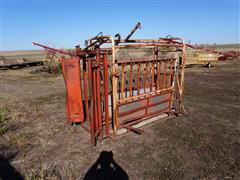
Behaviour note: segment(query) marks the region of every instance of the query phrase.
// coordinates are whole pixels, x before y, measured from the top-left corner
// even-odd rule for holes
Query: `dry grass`
[[[0,142],[1,155],[7,158],[13,154],[16,154],[11,161],[12,166],[16,168],[26,179],[83,179],[86,173],[102,151],[113,151],[114,159],[128,175],[130,179],[230,179],[240,179],[240,173],[240,123],[239,119],[240,115],[239,99],[240,95],[239,73],[240,60],[221,63],[211,69],[201,68],[186,69],[185,96],[185,104],[188,114],[177,118],[172,118],[144,128],[144,134],[140,136],[132,133],[112,139],[106,139],[96,147],[90,146],[90,136],[79,127],[66,124],[65,111],[65,91],[64,82],[61,75],[30,74],[33,68],[0,72],[1,80],[1,92],[0,107],[8,107],[7,119],[0,124],[1,128],[8,129],[1,135]]]

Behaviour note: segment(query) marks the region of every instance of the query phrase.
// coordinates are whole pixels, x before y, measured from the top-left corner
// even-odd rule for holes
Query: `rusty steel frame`
[[[179,107],[182,108],[177,111],[177,113],[183,112],[183,101],[184,73],[185,59],[184,42],[182,42],[182,45],[176,44],[168,44],[156,41],[156,43],[140,44],[115,45],[115,41],[112,37],[108,36],[110,40],[104,43],[112,43],[112,46],[103,49],[112,49],[112,62],[109,62],[111,72],[112,84],[111,94],[112,98],[112,116],[113,134],[116,134],[117,130],[125,127],[130,130],[132,129],[132,125],[145,120],[146,117],[151,117],[161,113],[167,112],[168,113],[172,112],[173,92],[176,84],[179,91]],[[116,60],[116,56],[118,49],[149,47],[151,46],[157,49],[162,46],[173,47],[177,47],[182,49],[182,63],[183,64],[179,65],[179,60],[176,58],[173,65],[173,59],[168,59],[168,58],[160,60],[158,59],[158,55],[155,55],[153,59],[149,59],[139,58],[141,59]],[[118,113],[118,108],[124,104],[129,103],[134,100],[138,102],[141,97],[147,98],[156,96],[163,92],[172,92],[169,98],[163,101],[156,103],[151,104],[147,103],[147,108],[167,102],[169,102],[168,108],[151,113],[140,116],[134,117],[124,122],[119,122],[119,117],[123,116],[123,114],[127,115],[145,108],[146,107],[139,107],[135,110],[122,113]],[[162,84],[160,89],[160,83],[156,82],[157,86],[152,83],[152,86],[149,87],[155,86],[155,89],[159,89],[154,91],[146,93],[145,90],[147,86],[144,84],[144,95],[139,93],[141,87],[139,81],[140,68],[146,62],[151,64],[152,82],[154,82],[155,67],[159,67],[164,65],[164,71],[163,82],[166,82],[166,69],[167,67],[165,62],[171,62],[169,67],[170,71],[169,80],[172,79],[171,83],[171,88],[166,88],[166,83]],[[137,95],[133,95],[132,74],[134,65],[138,65],[138,76]],[[124,69],[127,64],[130,64],[130,77],[129,89],[124,88],[124,78],[126,75]],[[119,67],[121,67],[121,86],[118,90]],[[127,90],[129,90],[129,98],[123,98]],[[106,102],[106,98],[107,94],[106,92],[104,95]],[[109,136],[109,132],[106,128],[106,132]],[[105,110],[109,110],[107,109],[105,103]],[[139,43],[145,40],[140,40]],[[108,122],[104,124],[109,125]],[[147,66],[146,70],[147,72],[148,68]],[[157,75],[159,79],[159,74],[157,74]],[[109,114],[106,111],[105,114]],[[105,120],[109,120],[107,117]],[[107,89],[106,85],[104,88]],[[91,39],[89,42],[93,41]],[[174,67],[174,70],[171,68]]]
[[[139,95],[140,83],[138,83],[137,89],[138,95],[132,96],[132,63],[138,63],[142,65],[143,63],[148,61],[149,63],[153,62],[152,65],[152,83],[154,78],[154,67],[153,63],[157,61],[157,54],[153,60],[149,59],[130,60],[120,61],[116,61],[115,56],[116,50],[124,48],[124,49],[129,48],[136,48],[147,47],[151,46],[158,49],[158,47],[166,46],[167,47],[176,47],[181,48],[182,52],[182,61],[181,59],[182,64],[179,65],[179,60],[176,60],[174,64],[174,70],[173,74],[172,88],[172,92],[176,83],[177,87],[179,96],[178,102],[179,100],[179,106],[178,113],[185,112],[183,104],[184,79],[185,54],[185,45],[183,41],[179,38],[174,38],[175,41],[180,40],[180,43],[173,43],[169,44],[164,41],[158,40],[133,40],[129,43],[133,43],[137,42],[138,44],[112,45],[113,52],[112,67],[112,82],[113,88],[112,86],[113,96],[113,118],[114,126],[113,130],[115,135],[117,129],[129,125],[126,125],[127,122],[131,122],[130,125],[134,124],[133,120],[136,120],[136,123],[142,120],[138,119],[146,117],[152,115],[146,114],[142,116],[134,117],[129,120],[124,123],[119,123],[119,115],[123,115],[118,113],[118,106],[121,106],[123,101],[127,101],[129,99],[133,100],[134,99],[138,99]],[[123,78],[125,77],[124,68],[125,64],[130,63],[130,80],[129,95],[132,97],[124,99],[124,82]],[[119,73],[117,69],[118,65],[120,65],[122,73],[121,80],[121,90],[118,91],[117,85],[117,79],[119,78],[118,73]],[[171,112],[172,110],[173,93],[171,93],[169,107],[164,110],[158,113],[167,112]],[[163,81],[164,83],[162,87],[165,88],[166,76],[166,62],[164,65],[164,72]],[[144,84],[144,95],[148,96],[152,96],[155,92],[146,93],[146,81]],[[118,96],[117,94],[121,91],[120,99],[118,101]],[[124,114],[131,114],[135,111],[129,111]],[[146,63],[146,74],[148,74],[148,66]],[[147,103],[148,108],[154,105]],[[173,65],[171,62],[170,69],[172,70]],[[107,43],[110,42],[113,44],[113,40],[105,42]],[[142,108],[138,108],[134,110],[138,111]],[[165,59],[162,62],[166,61],[170,59]],[[159,90],[164,92],[164,89]],[[150,86],[150,87],[152,91],[152,86]],[[171,71],[170,74],[173,72]],[[154,104],[157,105],[158,103]],[[157,92],[159,91],[154,91]],[[167,101],[162,101],[165,102]]]
[[[111,36],[107,35],[99,35],[89,39],[86,48],[82,49],[78,46],[74,50],[68,51],[55,49],[36,43],[32,43],[49,50],[71,56],[80,59],[81,79],[83,98],[82,102],[84,109],[84,120],[81,125],[86,130],[91,134],[91,143],[96,146],[97,140],[101,140],[112,135],[116,135],[119,129],[125,128],[129,131],[140,133],[141,131],[133,127],[133,125],[162,113],[186,113],[183,105],[184,83],[185,51],[185,43],[181,38],[161,39],[154,40],[150,39],[129,39],[135,31],[140,27],[139,23],[129,34],[125,39],[121,40],[120,35],[116,36],[119,39],[115,39]],[[116,58],[122,49],[130,49],[135,49],[148,48],[153,50],[154,54],[150,57],[132,58]],[[170,52],[180,52],[182,53],[180,61],[179,53],[175,53],[174,57],[166,57],[163,53]],[[109,46],[100,47],[103,45],[111,44]],[[165,47],[165,50],[160,49]]]

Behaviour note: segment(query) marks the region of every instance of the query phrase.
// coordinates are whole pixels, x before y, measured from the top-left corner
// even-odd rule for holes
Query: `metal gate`
[[[95,58],[89,58],[83,59],[83,80],[83,84],[82,88],[84,93],[85,119],[90,121],[90,131],[92,139],[92,144],[96,144],[96,139],[100,140],[113,134],[116,135],[119,129],[125,128],[130,131],[141,133],[141,130],[134,128],[133,125],[152,117],[164,113],[170,114],[173,110],[173,103],[177,97],[180,105],[180,91],[181,67],[179,63],[179,58],[178,54],[167,55],[159,54],[158,45],[150,47],[154,50],[154,55],[146,58],[138,58],[124,59],[126,58],[113,59],[113,55],[110,56],[105,52],[101,54],[100,48],[95,48],[96,54]],[[118,53],[117,48],[122,48],[115,46],[115,57]]]
[[[155,58],[157,59],[152,59],[122,60],[117,62],[120,74],[119,79],[119,83],[115,85],[118,90],[117,107],[116,111],[117,117],[116,124],[117,128],[126,127],[130,130],[132,125],[144,120],[145,116],[146,117],[154,116],[160,113],[169,113],[172,108],[172,103],[174,83],[174,79],[176,71],[176,58],[162,59]]]
[[[46,49],[64,54],[72,58],[66,58],[62,57],[61,59],[66,87],[66,104],[68,121],[72,123],[80,123],[83,128],[91,134],[91,143],[96,146],[97,140],[101,140],[112,135],[116,135],[120,129],[141,133],[141,130],[135,128],[134,125],[154,116],[165,113],[169,116],[172,113],[179,113],[184,111],[183,104],[184,77],[185,55],[185,43],[179,38],[167,38],[155,40],[145,40],[129,39],[131,35],[127,38],[123,40],[119,38],[115,39],[110,36],[106,36],[100,35],[88,40],[88,45],[84,50],[77,46],[74,51],[68,51],[58,50],[34,43]],[[136,56],[132,53],[130,49],[137,51]],[[99,47],[103,44],[106,45],[110,43],[110,46]],[[121,51],[126,54],[128,56],[121,56]],[[143,53],[147,51],[147,55]]]

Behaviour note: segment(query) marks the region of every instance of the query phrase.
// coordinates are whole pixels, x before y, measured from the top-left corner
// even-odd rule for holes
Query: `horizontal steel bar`
[[[156,94],[165,94],[163,93],[167,94],[165,92],[169,90],[172,91],[173,91],[173,87],[168,87],[170,88],[160,89],[153,92],[144,93],[144,94],[137,95],[122,99],[119,100],[119,105],[125,103],[129,102],[129,101],[131,102],[138,99],[142,98],[146,98],[146,97],[155,95]]]
[[[157,97],[157,96],[166,94],[174,92],[171,90],[170,88],[170,90],[166,90],[160,93],[149,96],[149,98]],[[126,102],[124,102],[120,104],[118,104],[118,107],[128,104],[135,102],[137,102],[145,100],[144,98],[140,98],[142,99],[136,99],[132,101]],[[147,100],[148,97],[146,97]],[[134,97],[133,95],[132,97]]]
[[[159,113],[170,112],[170,109],[168,108],[166,108],[161,110],[151,113],[146,114],[148,115],[142,115],[138,116],[125,120],[120,123],[119,127],[120,127],[125,124],[128,123],[129,123],[136,120],[146,117],[150,117],[151,115],[155,115]]]
[[[164,43],[168,42],[168,41],[160,39],[159,40],[157,39],[130,39],[126,41],[124,40],[120,40],[119,43],[158,43],[161,47],[161,44],[159,43]],[[109,40],[107,41],[105,42],[107,43],[111,43],[111,41]],[[119,40],[114,40],[117,41]]]
[[[149,59],[145,58],[147,59],[143,58],[138,58],[134,59],[130,59],[122,60],[117,61],[117,64],[127,63],[128,65],[128,63],[137,62],[168,62],[176,60],[176,58],[172,58],[160,59]]]
[[[145,44],[147,43],[143,44],[135,44],[119,45],[115,46],[116,50],[117,49],[127,48],[125,49],[130,48],[137,48],[144,47],[153,46],[151,47],[159,46],[174,47],[183,47],[183,45],[181,44],[164,44],[163,42],[163,44],[149,43]]]
[[[171,99],[169,98],[164,100],[151,104],[150,104],[147,106],[141,106],[137,108],[127,111],[125,111],[121,113],[118,114],[119,117],[125,116],[131,114],[135,112],[140,111],[144,109],[148,108],[162,104],[167,103],[165,102],[170,102]]]

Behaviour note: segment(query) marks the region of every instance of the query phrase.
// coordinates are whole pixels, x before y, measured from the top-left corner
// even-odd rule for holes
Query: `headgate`
[[[69,122],[79,122],[83,128],[91,134],[91,142],[95,146],[97,139],[101,140],[112,135],[116,135],[120,129],[141,133],[141,130],[132,126],[158,114],[167,113],[168,116],[174,113],[179,113],[184,111],[182,102],[183,98],[185,54],[184,42],[179,38],[167,38],[156,40],[145,40],[129,39],[139,26],[138,24],[125,39],[121,40],[120,35],[116,34],[117,39],[107,36],[99,35],[88,40],[88,46],[82,50],[78,45],[74,51],[68,51],[58,50],[34,43],[35,44],[47,49],[71,56],[71,58],[66,58],[62,57],[61,59],[66,87],[66,101],[67,115]],[[111,46],[100,47],[103,45],[111,44]]]

